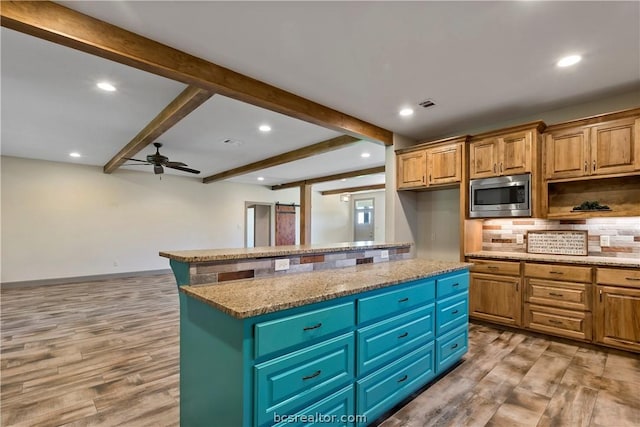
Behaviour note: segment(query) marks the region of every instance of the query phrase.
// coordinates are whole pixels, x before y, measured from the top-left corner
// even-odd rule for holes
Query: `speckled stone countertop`
[[[159,253],[160,256],[183,262],[187,262],[191,263],[198,262],[260,258],[293,255],[324,253],[341,252],[353,250],[394,248],[411,246],[413,243],[403,242],[397,243],[375,242],[344,242],[324,245],[296,245],[267,247],[196,250],[168,251],[163,251]]]
[[[373,264],[366,264],[336,269],[225,283],[200,286],[181,286],[180,290],[190,296],[200,300],[236,318],[246,318],[363,292],[417,279],[424,278],[459,270],[469,267],[469,263],[438,261],[422,259],[411,259]]]
[[[560,255],[538,254],[511,252],[483,251],[465,254],[468,257],[487,258],[501,260],[514,260],[537,261],[576,264],[582,264],[603,266],[624,267],[631,267],[640,268],[640,258],[601,257],[593,256],[580,256]]]

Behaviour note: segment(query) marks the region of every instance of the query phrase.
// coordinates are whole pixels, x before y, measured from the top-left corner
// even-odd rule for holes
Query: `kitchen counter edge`
[[[506,252],[482,251],[480,252],[471,252],[464,255],[469,258],[478,258],[502,260],[517,260],[559,263],[576,264],[583,264],[599,266],[624,267],[640,268],[640,259],[612,257],[582,256],[535,254],[511,252]]]
[[[373,264],[366,264],[343,268],[237,281],[229,283],[180,287],[180,291],[213,307],[235,318],[243,319],[360,293],[415,280],[427,278],[451,272],[460,271],[468,268],[473,264],[461,262],[439,261],[420,259],[411,259]]]

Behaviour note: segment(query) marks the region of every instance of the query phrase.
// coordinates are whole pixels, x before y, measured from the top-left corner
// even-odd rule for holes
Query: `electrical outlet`
[[[524,235],[522,234],[516,234],[516,243],[519,244],[523,244],[524,242]]]
[[[606,235],[601,235],[600,238],[600,246],[603,247],[609,247],[610,245],[610,236]]]
[[[276,259],[275,262],[275,271],[279,271],[288,270],[290,267],[290,260],[288,259]]]
[[[118,267],[119,264],[117,260],[114,260],[113,263],[113,267]]]
[[[389,258],[389,251],[387,250],[382,250],[381,253],[381,258],[384,259]]]

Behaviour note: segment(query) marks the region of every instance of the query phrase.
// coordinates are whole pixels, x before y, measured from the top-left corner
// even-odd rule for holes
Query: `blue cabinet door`
[[[433,303],[429,305],[392,318],[381,321],[357,331],[357,376],[363,376],[397,359],[408,352],[433,340],[435,319],[434,312],[435,307]]]
[[[377,295],[361,298],[357,300],[358,323],[360,324],[380,319],[402,313],[429,303],[435,299],[435,279],[414,282],[415,284],[388,291]]]
[[[287,415],[295,414],[298,410],[312,404],[319,399],[352,382],[355,376],[354,337],[352,332],[268,361],[255,366],[254,370],[255,388],[255,412],[258,426],[264,426],[273,424],[274,414]]]
[[[284,417],[279,414],[274,414],[274,422],[278,423],[274,427],[288,427],[292,426],[297,427],[316,427],[325,426],[348,427],[353,426],[355,418],[355,404],[354,389],[353,384],[335,393],[315,404],[305,409],[290,417]]]
[[[468,350],[468,325],[465,324],[436,339],[436,372],[439,374],[455,364]]]
[[[436,336],[440,336],[449,331],[457,327],[468,323],[468,293],[464,292],[442,300],[438,300],[436,307]]]

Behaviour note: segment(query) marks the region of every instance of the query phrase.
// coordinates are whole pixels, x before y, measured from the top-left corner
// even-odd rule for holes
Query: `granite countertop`
[[[514,260],[537,261],[574,264],[582,264],[603,266],[624,267],[631,267],[640,268],[640,258],[601,257],[593,256],[580,256],[562,255],[540,254],[535,254],[515,252],[482,251],[464,254],[468,257],[486,258],[502,260]]]
[[[424,278],[459,270],[469,267],[469,263],[438,261],[422,259],[411,259],[373,264],[366,264],[336,269],[263,278],[200,286],[181,286],[180,290],[190,296],[200,300],[236,318],[246,318],[363,292],[417,279]]]
[[[159,253],[160,256],[176,260],[182,262],[204,262],[226,260],[248,259],[281,256],[320,253],[343,252],[345,251],[367,249],[381,249],[411,246],[413,243],[403,242],[396,243],[376,242],[344,242],[321,245],[317,244],[313,245],[298,245],[248,248],[211,249],[193,250],[169,251],[163,251]]]

